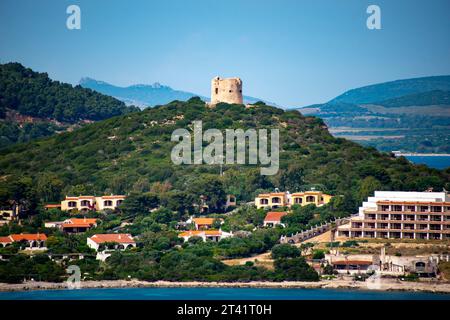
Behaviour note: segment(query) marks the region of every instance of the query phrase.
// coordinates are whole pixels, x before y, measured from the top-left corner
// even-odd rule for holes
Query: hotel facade
[[[369,238],[402,239],[445,240],[450,240],[450,198],[446,192],[408,192],[386,191],[375,191],[374,197],[369,197],[367,201],[360,207],[358,215],[351,217],[349,224],[343,225],[338,227],[336,233],[336,238]]]
[[[255,199],[255,205],[258,209],[262,208],[266,208],[271,209],[283,207],[290,207],[293,205],[297,205],[304,206],[310,204],[314,204],[317,206],[321,206],[328,203],[331,200],[332,196],[324,193],[320,191],[307,191],[298,193],[280,192],[259,194]]]

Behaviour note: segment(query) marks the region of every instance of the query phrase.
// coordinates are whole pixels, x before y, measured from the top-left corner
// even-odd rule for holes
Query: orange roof
[[[64,223],[63,225],[62,223],[62,228],[88,228],[92,227],[92,224],[86,223]]]
[[[59,208],[62,206],[59,204],[49,204],[45,205],[45,208]]]
[[[286,213],[288,212],[268,212],[264,220],[265,221],[276,221],[280,222],[282,217],[288,214]]]
[[[13,242],[11,238],[8,236],[6,237],[0,237],[0,243],[11,243]]]
[[[67,224],[87,224],[92,225],[96,224],[98,219],[94,218],[72,218],[68,220]]]
[[[125,195],[112,195],[108,196],[102,196],[102,199],[122,199],[126,197]]]
[[[92,240],[97,243],[111,242],[124,243],[135,243],[135,242],[130,234],[96,234],[89,238]]]
[[[282,192],[278,192],[280,193],[269,193],[259,194],[258,197],[268,197],[279,196],[283,196],[286,194]]]
[[[304,192],[300,192],[292,193],[292,196],[296,196],[311,195],[316,195],[323,194],[323,192],[321,191],[306,191]]]
[[[212,225],[215,219],[213,218],[194,218],[193,221],[195,224],[200,225]]]
[[[38,240],[47,240],[47,236],[44,234],[13,234],[9,237],[14,241],[20,241],[25,240],[29,241]]]
[[[204,235],[207,236],[219,236],[223,233],[219,230],[203,230],[205,231],[199,230],[191,230],[189,231],[183,232],[179,234],[179,237],[187,237]]]
[[[86,199],[95,199],[95,197],[93,196],[77,196],[79,197],[73,196],[66,196],[66,200],[71,200]]]

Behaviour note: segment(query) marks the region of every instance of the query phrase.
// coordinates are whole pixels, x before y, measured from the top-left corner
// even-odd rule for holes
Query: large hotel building
[[[349,224],[338,226],[336,238],[376,238],[399,239],[417,239],[450,240],[450,198],[446,192],[407,192],[385,191],[376,191],[374,197],[369,197],[367,201],[359,208],[359,215],[351,217]]]

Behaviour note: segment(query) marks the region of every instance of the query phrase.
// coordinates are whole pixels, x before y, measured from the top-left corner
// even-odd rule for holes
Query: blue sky
[[[336,0],[230,0],[224,1],[202,0],[127,1],[73,0],[0,0],[0,62],[18,61],[38,71],[46,72],[54,79],[75,84],[83,77],[87,76],[119,85],[160,82],[178,89],[209,95],[210,79],[215,76],[240,76],[244,82],[244,94],[259,97],[289,107],[325,102],[348,89],[384,81],[423,76],[450,74],[450,0],[398,0],[394,1]],[[372,3],[381,7],[382,30],[370,30],[366,28],[366,7]],[[67,30],[66,25],[66,7],[75,3],[81,7],[81,30]]]

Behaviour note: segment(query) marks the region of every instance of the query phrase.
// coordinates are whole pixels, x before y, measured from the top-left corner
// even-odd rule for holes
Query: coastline
[[[136,280],[115,280],[93,281],[83,281],[81,284],[81,289],[88,289],[127,288],[226,288],[254,288],[301,289],[336,289],[359,290],[396,291],[426,292],[433,293],[443,293],[450,294],[450,282],[441,282],[437,283],[425,282],[414,282],[400,281],[396,279],[382,279],[376,288],[377,289],[369,288],[366,282],[343,279],[335,280],[323,280],[316,282],[304,282],[296,281],[274,282],[255,281],[251,282],[203,282],[195,281],[179,282],[161,281],[151,282]],[[10,284],[0,283],[0,292],[40,290],[68,290],[68,286],[66,282],[56,283],[32,281],[19,284]]]

